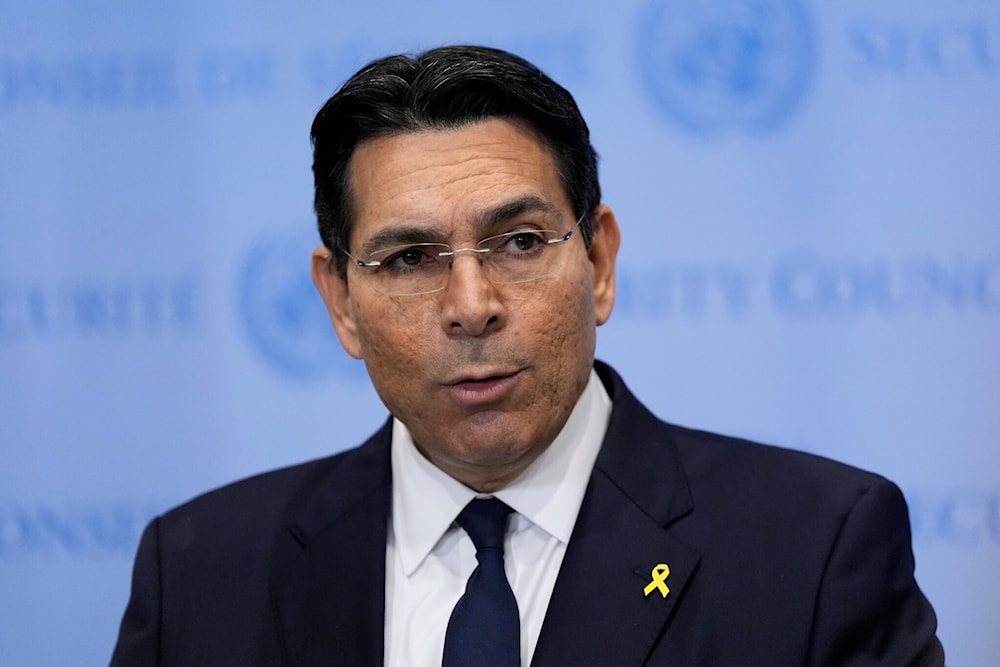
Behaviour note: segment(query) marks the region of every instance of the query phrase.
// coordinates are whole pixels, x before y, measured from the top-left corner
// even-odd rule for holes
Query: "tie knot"
[[[507,519],[512,509],[497,498],[477,498],[471,501],[462,511],[456,519],[457,523],[465,530],[472,540],[478,552],[484,549],[491,548],[499,549],[502,555]]]

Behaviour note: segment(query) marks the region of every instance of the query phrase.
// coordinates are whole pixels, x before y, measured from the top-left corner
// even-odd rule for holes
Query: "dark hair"
[[[590,143],[588,128],[571,94],[529,62],[505,51],[479,46],[445,46],[413,56],[399,55],[375,60],[353,75],[318,112],[311,129],[316,211],[320,236],[325,246],[332,251],[341,277],[346,273],[346,259],[338,249],[347,250],[354,212],[349,180],[351,158],[357,146],[365,140],[381,136],[431,129],[453,129],[491,118],[515,118],[527,122],[536,129],[552,155],[560,180],[577,217],[585,216],[580,230],[588,248],[594,232],[591,214],[600,201],[596,154]]]

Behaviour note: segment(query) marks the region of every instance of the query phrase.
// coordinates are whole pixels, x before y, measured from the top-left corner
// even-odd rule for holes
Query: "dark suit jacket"
[[[614,402],[610,423],[550,602],[532,664],[622,666],[942,665],[934,613],[915,583],[906,505],[897,487],[881,477],[814,456],[681,428],[660,422],[635,399],[612,370],[598,362],[598,371]],[[206,494],[154,520],[145,531],[136,558],[133,587],[112,662],[116,666],[381,665],[383,658],[385,548],[391,492],[388,424],[360,447],[325,459],[257,476]],[[644,596],[654,566],[668,564],[667,597],[655,590]]]

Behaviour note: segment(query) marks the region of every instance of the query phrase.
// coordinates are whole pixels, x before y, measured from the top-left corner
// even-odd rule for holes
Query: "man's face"
[[[476,253],[456,254],[443,291],[415,296],[389,296],[374,290],[371,269],[350,265],[346,282],[327,267],[328,250],[319,247],[313,256],[313,273],[343,347],[349,354],[364,360],[377,393],[393,415],[405,423],[422,454],[447,473],[478,491],[491,491],[504,486],[522,471],[556,438],[587,382],[594,355],[596,327],[609,318],[614,298],[614,263],[619,231],[612,212],[602,205],[596,212],[598,230],[589,253],[578,230],[569,241],[546,249],[555,270],[544,278],[521,284],[495,285],[488,281]],[[458,129],[410,133],[367,140],[357,148],[351,161],[350,182],[356,214],[350,238],[351,253],[364,258],[376,239],[418,235],[459,248],[474,247],[481,239],[529,225],[566,232],[576,221],[548,151],[533,131],[518,123],[494,119]]]

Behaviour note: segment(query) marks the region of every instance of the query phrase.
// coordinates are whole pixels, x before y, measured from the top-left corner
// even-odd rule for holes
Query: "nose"
[[[441,325],[449,335],[482,336],[503,326],[504,311],[499,292],[494,284],[489,280],[481,257],[474,252],[457,252],[452,258],[451,266],[447,284],[442,292]]]

